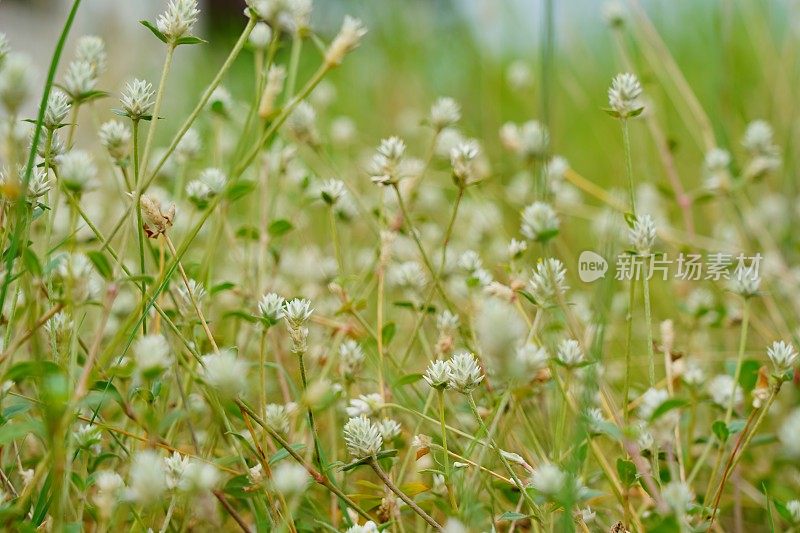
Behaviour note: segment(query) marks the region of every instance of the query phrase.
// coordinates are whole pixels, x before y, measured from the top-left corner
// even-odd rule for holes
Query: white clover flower
[[[642,107],[639,100],[642,90],[640,83],[635,75],[630,73],[623,73],[615,76],[608,91],[609,106],[619,117],[623,119],[634,116],[640,111]]]
[[[356,459],[362,459],[376,455],[381,449],[383,442],[381,434],[377,426],[370,421],[367,417],[363,415],[350,418],[344,427],[344,437],[347,449],[351,456]]]
[[[508,246],[508,254],[509,258],[514,259],[518,258],[527,250],[528,246],[526,241],[516,239],[512,238]]]
[[[743,394],[742,390],[732,377],[726,374],[721,374],[712,378],[707,385],[707,391],[713,402],[719,406],[727,408],[731,402],[732,396],[734,407],[743,401]]]
[[[517,91],[528,89],[533,85],[534,80],[534,76],[528,63],[522,60],[515,60],[510,64],[506,70],[506,79],[510,87]]]
[[[716,147],[710,150],[705,154],[704,161],[704,168],[710,173],[717,173],[727,171],[731,161],[731,155],[727,150]]]
[[[181,138],[176,147],[174,152],[177,160],[183,163],[198,158],[202,149],[202,142],[199,134],[196,129],[190,127]]]
[[[669,507],[676,515],[681,516],[685,514],[690,508],[694,500],[694,495],[690,486],[683,482],[675,480],[670,482],[663,487],[662,492],[662,496],[664,500]]]
[[[592,407],[585,412],[585,417],[589,432],[593,434],[598,434],[602,432],[602,428],[606,421],[605,417],[600,408]]]
[[[528,157],[541,157],[546,155],[550,140],[547,128],[540,122],[534,120],[523,123],[519,130],[519,138],[520,144],[519,149],[522,155]]]
[[[470,139],[460,143],[450,151],[450,161],[454,178],[462,186],[476,181],[479,177],[479,169],[477,165],[477,159],[480,152],[480,147],[477,141],[473,139]]]
[[[309,485],[311,478],[306,468],[301,465],[284,461],[277,465],[274,470],[272,478],[275,490],[286,496],[303,493]]]
[[[223,396],[230,397],[235,397],[246,388],[246,380],[248,368],[247,363],[237,358],[233,350],[229,349],[222,349],[219,354],[207,354],[201,358],[204,367],[203,374],[205,381],[219,393]]]
[[[638,254],[643,255],[649,255],[655,241],[656,233],[656,228],[654,219],[649,215],[641,215],[636,217],[632,227],[629,230],[629,239],[631,244]]]
[[[276,404],[267,404],[265,407],[265,421],[267,425],[280,434],[285,436],[288,435],[290,428],[290,423],[288,410],[284,405]]]
[[[467,272],[472,273],[482,268],[483,264],[479,254],[473,250],[467,250],[459,256],[458,266]]]
[[[69,111],[71,106],[68,95],[56,87],[51,92],[48,98],[44,121],[44,127],[50,130],[54,130],[61,126]]]
[[[335,179],[328,179],[321,185],[320,192],[321,197],[328,205],[335,205],[346,193],[346,188],[343,181]]]
[[[740,264],[734,271],[730,278],[729,287],[731,291],[745,298],[749,298],[758,295],[761,281],[756,265],[752,265],[747,268]]]
[[[336,145],[343,146],[348,146],[352,144],[356,138],[358,132],[356,124],[351,117],[343,116],[339,116],[331,121],[330,130],[330,135],[332,140]]]
[[[537,264],[530,280],[530,288],[533,296],[540,305],[555,303],[560,295],[564,293],[568,288],[565,281],[566,275],[566,271],[562,262],[555,258],[547,258]]]
[[[156,28],[166,37],[169,42],[174,43],[181,38],[189,34],[198,17],[197,0],[170,0],[166,11],[159,15],[156,21]]]
[[[299,142],[314,144],[318,143],[318,135],[316,123],[317,121],[316,112],[312,106],[307,101],[301,101],[291,113],[286,120],[286,127]]]
[[[127,84],[120,98],[124,111],[133,120],[139,120],[146,116],[153,104],[154,91],[151,84],[145,80],[135,79]]]
[[[262,50],[267,47],[272,39],[272,31],[269,25],[263,22],[258,22],[253,28],[248,39],[249,42],[252,47],[258,50]]]
[[[88,63],[93,69],[96,76],[102,73],[106,68],[107,56],[104,41],[100,37],[92,35],[86,35],[79,38],[76,46],[75,55],[77,60]]]
[[[188,198],[197,208],[202,209],[206,207],[211,199],[214,195],[210,187],[205,183],[197,179],[187,183],[185,192]]]
[[[559,229],[559,220],[554,210],[549,204],[537,201],[527,206],[522,213],[521,233],[528,239],[539,242],[546,242],[557,234]]]
[[[466,352],[462,352],[455,354],[448,362],[449,372],[449,386],[459,392],[466,394],[471,393],[480,383],[484,378],[481,368],[473,353]]]
[[[550,355],[544,346],[531,343],[526,343],[516,349],[515,356],[515,363],[519,366],[522,371],[524,377],[529,379],[531,374],[535,374],[546,368],[550,359]]]
[[[582,365],[586,360],[584,352],[579,343],[573,339],[564,339],[559,343],[556,354],[558,361],[567,367],[576,367]]]
[[[379,530],[377,526],[372,520],[366,522],[362,525],[354,525],[347,529],[345,533],[378,533]]]
[[[306,299],[295,298],[285,303],[282,312],[282,317],[286,322],[289,327],[295,329],[303,327],[306,324],[314,310],[310,301]]]
[[[687,365],[682,375],[682,380],[688,385],[692,387],[700,387],[705,383],[706,377],[704,370],[694,361],[690,361]]]
[[[570,168],[568,161],[563,156],[553,156],[547,164],[545,170],[549,180],[554,183],[559,183],[564,179],[565,175]]]
[[[551,463],[543,463],[533,470],[531,481],[531,486],[540,493],[546,496],[554,496],[560,493],[563,489],[567,480],[567,475],[557,466]]]
[[[130,149],[129,145],[131,138],[131,131],[126,125],[119,121],[112,120],[103,124],[100,128],[98,133],[101,145],[106,149],[111,157],[116,161],[121,161],[127,157]]]
[[[330,66],[336,66],[340,65],[346,55],[353,50],[358,47],[361,40],[368,31],[360,19],[345,15],[341,28],[339,32],[330,45],[325,55],[325,62]]]
[[[401,433],[401,425],[393,419],[385,418],[376,424],[384,442],[389,442],[397,438]]]
[[[798,353],[795,348],[791,343],[787,343],[783,341],[776,341],[767,349],[768,356],[774,367],[777,374],[782,375],[792,370],[798,359]]]
[[[231,94],[224,86],[220,85],[215,88],[208,100],[208,108],[213,112],[224,116],[229,114],[232,109],[234,102]]]
[[[162,459],[153,451],[145,450],[135,454],[131,462],[129,486],[129,499],[144,505],[149,505],[161,503],[163,494],[168,489]]]
[[[363,415],[372,416],[380,412],[384,404],[383,398],[380,394],[374,393],[366,395],[360,395],[359,398],[352,399],[349,401],[349,405],[346,409],[346,412],[349,417],[357,417]]]
[[[193,279],[189,279],[188,289],[185,284],[179,284],[177,291],[177,303],[182,313],[195,312],[193,301],[200,307],[207,296],[207,292],[201,283]]]
[[[184,473],[190,462],[189,457],[182,456],[181,454],[175,451],[171,455],[163,459],[167,489],[172,490],[177,489],[184,475]]]
[[[185,468],[178,487],[183,493],[201,493],[213,490],[220,481],[220,474],[218,469],[214,466],[205,462],[194,460],[190,460]]]
[[[133,347],[137,368],[145,377],[154,377],[160,374],[171,366],[172,362],[170,355],[170,348],[166,338],[162,335],[158,334],[149,334],[138,339]]]
[[[457,330],[460,324],[460,320],[459,316],[445,309],[437,317],[436,327],[440,334],[452,334]]]
[[[746,149],[754,155],[773,155],[777,150],[774,144],[773,137],[773,130],[770,124],[763,120],[756,120],[749,123],[741,142]]]
[[[424,287],[426,280],[425,274],[420,264],[416,261],[406,261],[406,262],[391,265],[387,274],[388,280],[392,286],[407,289],[416,290]]]
[[[44,169],[38,168],[33,168],[28,187],[28,198],[38,198],[45,195],[52,187],[52,180],[48,177],[48,173]],[[19,172],[20,176],[24,175],[24,169],[21,167]]]
[[[434,129],[438,131],[455,124],[461,119],[461,112],[459,104],[453,98],[447,97],[441,97],[435,101],[430,110],[429,120]]]
[[[67,337],[72,330],[73,326],[73,322],[68,314],[64,311],[60,311],[51,318],[45,324],[45,330],[55,339],[57,343],[61,340]]]
[[[92,158],[87,152],[80,150],[73,150],[63,155],[58,158],[57,163],[59,172],[58,177],[64,186],[71,191],[78,193],[84,192],[92,187],[97,174],[97,170]]]
[[[341,343],[338,350],[339,358],[339,370],[341,374],[345,379],[350,380],[354,379],[361,369],[366,358],[363,349],[355,340],[348,339]]]
[[[32,73],[30,68],[31,62],[28,58],[19,54],[8,54],[0,70],[0,101],[8,111],[10,115],[15,115],[30,94],[32,82]]]
[[[638,409],[638,416],[644,420],[649,420],[657,409],[665,402],[669,399],[669,392],[664,389],[658,389],[650,387],[644,394],[640,405]]]
[[[197,179],[202,183],[206,185],[211,193],[211,196],[215,196],[221,193],[224,189],[227,182],[227,177],[223,171],[218,168],[211,167],[203,170]]]
[[[76,449],[88,449],[97,445],[99,445],[102,439],[101,430],[99,426],[87,424],[82,424],[78,429],[72,432],[72,437],[75,442]]]
[[[78,60],[70,63],[65,74],[63,85],[68,94],[72,97],[73,101],[78,101],[86,95],[95,90],[97,80],[96,76],[97,72],[94,66],[87,61]]]
[[[639,448],[643,450],[647,450],[652,448],[654,443],[654,438],[648,427],[647,422],[643,421],[639,421],[634,428],[636,436],[636,441]]]
[[[124,483],[120,475],[115,472],[106,470],[101,470],[94,473],[94,485],[98,491],[92,496],[92,501],[98,509],[101,515],[106,518],[110,517],[113,510],[118,501],[124,487]]]
[[[377,185],[384,186],[393,184],[398,182],[401,177],[400,172],[400,167],[406,148],[405,142],[396,136],[381,140],[381,143],[372,159],[370,173],[371,181]]]
[[[444,389],[448,387],[450,378],[449,373],[449,364],[447,361],[438,360],[430,362],[422,378],[434,389]]]
[[[261,298],[258,302],[258,311],[261,318],[271,325],[275,324],[282,316],[285,303],[285,299],[281,296],[275,293],[268,293],[261,297]]]

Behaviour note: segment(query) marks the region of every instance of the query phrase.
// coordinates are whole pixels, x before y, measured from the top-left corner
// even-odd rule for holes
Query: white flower
[[[362,348],[355,340],[348,339],[340,344],[338,352],[339,354],[339,370],[344,378],[350,380],[354,379],[360,370],[366,357]]]
[[[740,404],[743,399],[742,389],[738,385],[731,376],[724,374],[720,374],[711,379],[707,386],[708,393],[714,403],[722,407],[728,408],[732,398],[734,406]]]
[[[533,120],[524,123],[519,129],[520,149],[523,156],[530,157],[540,157],[546,154],[549,144],[549,133],[546,127],[538,121]]]
[[[559,225],[559,221],[554,210],[549,204],[542,202],[534,202],[523,210],[522,215],[521,232],[527,238],[539,242],[546,242],[558,233]]]
[[[131,462],[129,486],[130,491],[129,498],[143,505],[157,504],[161,502],[163,493],[168,489],[162,459],[153,451],[145,450],[135,454]]]
[[[88,63],[94,70],[96,76],[104,71],[106,67],[107,56],[104,41],[100,37],[92,35],[86,35],[79,38],[76,46],[75,55],[77,60]]]
[[[372,159],[370,173],[370,177],[373,183],[383,186],[389,185],[397,182],[400,178],[400,167],[406,147],[405,143],[399,138],[394,136],[383,140]]]
[[[196,0],[171,0],[165,12],[159,15],[156,21],[156,28],[166,37],[169,42],[173,43],[190,32],[197,19],[199,13]]]
[[[32,61],[28,58],[19,54],[8,54],[0,69],[0,101],[4,105],[11,115],[14,115],[29,96],[32,82],[32,73],[30,67]]]
[[[154,377],[171,366],[170,348],[166,338],[162,335],[158,334],[150,334],[142,337],[136,341],[133,349],[138,370],[145,376],[150,377]]]
[[[57,161],[59,173],[58,176],[60,180],[66,188],[74,192],[79,193],[91,188],[97,174],[97,169],[93,162],[92,158],[88,153],[81,150],[73,150],[59,157]]]
[[[301,101],[294,109],[288,117],[286,121],[286,126],[298,141],[313,144],[317,143],[318,139],[318,134],[316,124],[316,112],[312,106],[307,101]]]
[[[461,352],[456,354],[448,361],[449,373],[449,383],[450,387],[464,394],[468,394],[477,387],[484,378],[481,368],[473,353],[466,352]]]
[[[101,145],[107,150],[109,154],[115,161],[119,161],[127,157],[129,150],[129,143],[131,139],[131,131],[126,125],[119,121],[112,120],[103,124],[100,128],[98,133]]]
[[[605,417],[600,408],[593,407],[588,409],[585,413],[585,417],[587,422],[589,432],[594,434],[598,434],[602,432],[602,428],[606,421]]]
[[[679,481],[671,481],[662,488],[662,496],[664,500],[673,512],[680,516],[684,514],[689,510],[694,499],[694,495],[691,489],[686,483]]]
[[[450,155],[450,159],[453,175],[461,186],[465,185],[475,181],[479,178],[479,170],[477,164],[477,158],[480,152],[480,147],[477,141],[473,139],[470,139],[460,143],[451,150]]]
[[[777,149],[773,143],[773,130],[769,123],[763,120],[756,120],[749,123],[742,140],[742,145],[755,156],[761,155],[764,156],[774,155]]]
[[[275,324],[282,316],[285,299],[281,296],[275,293],[268,293],[261,297],[258,303],[258,310],[261,318],[271,324]]]
[[[135,79],[127,84],[120,100],[125,111],[130,118],[134,120],[138,120],[147,115],[153,103],[154,92],[151,84],[145,80]]]
[[[529,379],[532,375],[546,368],[550,357],[549,353],[545,347],[531,343],[526,343],[515,350],[515,361],[521,368],[523,376]]]
[[[285,496],[303,493],[308,485],[311,478],[306,468],[301,465],[284,461],[277,465],[273,472],[273,483],[276,490]]]
[[[559,343],[557,351],[557,359],[564,365],[568,367],[576,367],[581,365],[585,360],[585,356],[583,350],[578,342],[573,339],[564,339]]]
[[[203,375],[207,383],[217,390],[221,395],[229,397],[235,397],[245,389],[248,367],[247,363],[237,358],[232,349],[224,349],[218,354],[210,354],[206,355],[201,358],[204,367],[203,371]]]
[[[192,299],[199,307],[208,294],[201,283],[193,279],[189,279],[188,289],[185,284],[179,284],[177,292],[177,301],[182,313],[193,312],[195,311]]]
[[[189,457],[183,456],[176,451],[170,456],[166,457],[163,459],[167,488],[171,490],[178,488],[184,475],[184,473],[190,461]]]
[[[669,399],[669,391],[662,389],[658,389],[650,387],[645,393],[642,398],[642,401],[638,409],[638,416],[644,420],[649,420],[657,409],[666,401]]]
[[[690,361],[687,365],[682,375],[683,382],[692,387],[698,387],[702,386],[706,379],[706,375],[701,366],[694,361]]]
[[[345,15],[341,28],[339,32],[330,45],[325,55],[325,62],[331,66],[336,66],[340,65],[346,54],[350,52],[356,48],[367,31],[360,19]]]
[[[458,329],[460,322],[459,316],[445,309],[437,317],[437,331],[441,334],[453,334]]]
[[[288,435],[290,428],[290,422],[287,409],[284,405],[276,404],[267,404],[265,407],[265,421],[267,425],[280,434],[285,436]]]
[[[360,395],[359,398],[351,399],[346,410],[347,415],[352,418],[363,415],[372,416],[380,411],[384,404],[382,396],[376,393],[365,395]]]
[[[528,245],[525,241],[512,238],[508,246],[508,257],[514,259],[520,257],[527,249]]]
[[[795,458],[800,457],[800,441],[797,437],[800,433],[800,408],[795,408],[782,422],[779,427],[778,433],[778,437],[782,445],[785,452],[791,457]]]
[[[388,442],[393,440],[399,436],[401,432],[401,427],[399,423],[392,419],[386,418],[377,423],[378,428],[384,442]]]
[[[546,169],[546,174],[550,181],[557,183],[564,179],[566,173],[570,167],[568,162],[564,157],[558,156],[553,156],[547,164]]]
[[[44,169],[38,168],[34,168],[28,185],[28,194],[29,198],[38,198],[46,194],[52,187],[52,180],[48,178],[48,174]],[[24,170],[20,168],[20,176],[23,175]]]
[[[211,196],[215,196],[221,193],[224,189],[227,182],[227,177],[222,170],[212,167],[203,170],[199,175],[198,180],[206,185],[211,193]]]
[[[608,91],[609,107],[618,114],[620,118],[628,118],[641,109],[641,105],[639,100],[642,90],[641,86],[636,76],[630,73],[625,73],[615,76]]]
[[[726,171],[730,165],[731,159],[730,153],[728,151],[721,148],[715,147],[710,150],[705,154],[704,161],[704,168],[710,173],[717,173]]]
[[[751,266],[747,267],[740,265],[734,270],[729,283],[730,290],[744,298],[749,298],[758,295],[761,279],[756,265],[752,264]]]
[[[354,525],[347,529],[345,533],[378,533],[378,529],[376,524],[371,520],[366,522],[362,525]]]
[[[213,197],[213,192],[207,184],[199,180],[191,180],[186,186],[186,194],[190,201],[197,207],[201,209],[205,208],[208,204],[209,200]]]
[[[792,344],[781,341],[775,341],[768,349],[768,356],[774,367],[777,374],[782,375],[792,370],[798,358],[798,353]]]
[[[533,472],[530,485],[539,492],[547,496],[553,496],[561,492],[567,479],[566,474],[557,466],[551,463],[541,463]]]
[[[792,520],[795,524],[800,523],[800,500],[791,500],[786,503],[786,508],[791,516]]]
[[[346,188],[343,181],[335,179],[329,179],[323,183],[320,189],[320,195],[325,202],[330,205],[335,205],[346,193]]]
[[[309,319],[314,310],[309,300],[305,299],[295,298],[285,303],[282,313],[282,317],[290,328],[301,328]]]
[[[196,460],[190,460],[185,468],[178,487],[182,491],[188,493],[200,493],[210,491],[219,483],[220,478],[220,474],[217,468],[208,463]]]
[[[450,378],[449,373],[449,365],[447,361],[437,360],[431,362],[428,366],[422,378],[433,388],[438,389],[443,389],[448,387]]]
[[[441,97],[435,101],[431,108],[430,113],[429,120],[431,124],[437,131],[449,126],[453,125],[459,121],[461,117],[460,105],[454,99],[447,97]]]
[[[196,129],[190,128],[181,138],[176,147],[174,152],[177,160],[183,163],[196,158],[199,157],[202,147],[200,136]]]
[[[649,255],[655,240],[656,234],[656,228],[654,219],[649,215],[642,215],[636,217],[632,228],[629,229],[629,239],[636,252],[641,255]]]
[[[421,289],[425,284],[426,280],[424,271],[418,262],[414,261],[408,261],[402,263],[390,266],[387,277],[391,285],[406,289]]]
[[[80,425],[72,434],[77,449],[87,449],[99,444],[100,444],[102,438],[101,429],[99,426],[87,424]]]
[[[64,92],[59,89],[55,88],[51,92],[48,98],[44,121],[44,126],[50,130],[54,130],[60,126],[66,117],[70,109],[71,105],[68,96]]]
[[[109,517],[119,498],[121,492],[124,487],[124,483],[120,475],[115,472],[106,470],[99,470],[94,475],[94,483],[97,490],[92,499],[93,502],[97,507],[103,517]]]
[[[248,39],[251,46],[256,49],[260,50],[266,48],[272,39],[272,31],[268,24],[259,21],[253,28]]]
[[[555,303],[558,297],[565,292],[568,288],[565,281],[566,271],[561,261],[555,258],[547,258],[537,264],[536,268],[533,272],[530,281],[531,292],[536,300],[540,305]]]
[[[97,79],[96,78],[97,71],[93,65],[87,61],[76,60],[70,63],[65,74],[63,86],[73,100],[79,100],[86,95],[95,89]]]
[[[356,459],[361,459],[376,455],[381,449],[383,442],[381,434],[377,426],[362,414],[357,417],[350,418],[344,427],[344,438],[348,452]]]

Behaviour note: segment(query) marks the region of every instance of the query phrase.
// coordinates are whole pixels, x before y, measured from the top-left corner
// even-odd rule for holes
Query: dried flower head
[[[148,238],[158,238],[159,235],[164,234],[172,226],[176,212],[176,205],[172,202],[167,208],[162,207],[161,203],[156,197],[145,194],[141,196],[140,201],[143,228]]]
[[[359,19],[346,15],[339,32],[330,45],[325,55],[325,62],[330,67],[334,67],[340,65],[346,55],[357,47],[363,37],[367,33],[367,29]]]

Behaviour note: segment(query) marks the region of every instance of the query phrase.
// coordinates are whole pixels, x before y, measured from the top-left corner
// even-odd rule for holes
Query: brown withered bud
[[[160,201],[154,197],[147,195],[142,195],[140,199],[143,229],[148,238],[154,239],[163,234],[172,226],[176,211],[176,207],[174,203],[170,204],[166,209],[162,207]]]

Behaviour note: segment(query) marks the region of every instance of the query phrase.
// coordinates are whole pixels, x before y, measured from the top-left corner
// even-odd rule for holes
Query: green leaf
[[[624,215],[624,219],[629,228],[633,228],[635,224],[636,220],[636,217],[633,213],[629,212],[625,212]]]
[[[6,373],[2,381],[9,381],[18,382],[26,378],[30,378],[51,373],[57,373],[61,371],[60,367],[55,363],[48,361],[24,361],[14,364]]]
[[[606,435],[618,441],[621,441],[623,437],[622,431],[613,423],[606,420],[594,424],[594,428],[598,433]]]
[[[205,40],[195,36],[185,36],[176,40],[175,43],[176,45],[180,45],[189,44],[187,45],[207,43]]]
[[[87,252],[87,255],[102,277],[107,280],[111,280],[113,276],[113,272],[109,261],[103,252],[96,250]]]
[[[681,398],[671,398],[661,403],[656,409],[655,409],[650,418],[651,422],[656,420],[670,411],[681,408],[689,404],[688,400]]]
[[[226,196],[229,200],[234,201],[243,197],[255,190],[256,186],[256,182],[249,180],[241,180],[231,185],[226,192]]]
[[[618,474],[622,483],[629,487],[636,483],[638,476],[636,468],[632,461],[618,458],[616,464]]]
[[[26,268],[32,275],[37,277],[41,277],[42,273],[42,269],[41,264],[39,260],[34,251],[31,248],[27,247],[23,251],[22,256],[23,262]]]
[[[285,448],[281,448],[281,449],[271,456],[269,460],[269,464],[272,465],[289,456],[289,452]],[[291,448],[298,453],[301,453],[304,449],[306,445],[298,443],[291,445]]]
[[[166,44],[168,41],[167,37],[151,23],[146,20],[139,20],[140,24],[141,24],[147,28],[160,40]]]
[[[41,434],[43,433],[43,427],[41,422],[34,420],[22,422],[8,423],[0,427],[0,446],[4,446],[16,439],[22,438],[30,433]]]
[[[232,289],[236,286],[233,282],[226,281],[215,285],[210,289],[209,294],[212,295]]]
[[[726,442],[730,435],[730,431],[724,421],[720,420],[716,420],[712,425],[712,430],[715,435],[719,441],[723,443]]]
[[[395,387],[400,387],[417,382],[418,381],[423,378],[423,375],[419,373],[409,374],[404,376],[397,380],[394,384]]]
[[[523,514],[518,512],[511,511],[507,511],[497,517],[497,521],[512,521],[522,520],[528,518],[528,515]]]
[[[383,326],[381,334],[384,345],[388,345],[394,337],[396,332],[396,324],[393,322],[388,322]]]
[[[293,229],[295,227],[288,220],[282,219],[278,219],[271,222],[268,228],[268,232],[271,237],[279,237],[285,234]]]

